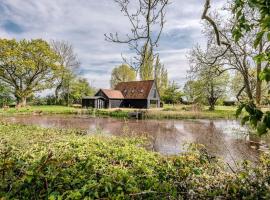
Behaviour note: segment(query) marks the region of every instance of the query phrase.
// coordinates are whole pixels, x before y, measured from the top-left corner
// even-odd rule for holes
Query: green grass
[[[22,108],[9,108],[5,110],[4,109],[0,109],[0,114],[31,114],[35,113],[52,114],[76,114],[81,111],[80,110],[72,107],[62,106],[53,106],[50,105],[46,106],[29,106]]]
[[[145,118],[148,119],[235,119],[236,117],[235,118],[236,107],[228,106],[217,106],[215,110],[213,111],[209,111],[207,107],[203,107],[202,110],[197,111],[195,110],[190,106],[176,105],[178,106],[166,105],[165,104],[164,108],[143,110],[145,113]],[[98,116],[106,116],[123,118],[124,117],[128,117],[128,113],[133,111],[134,113],[135,109],[128,109],[122,108],[120,109],[111,109],[93,110],[89,110],[89,114],[94,114]]]
[[[7,199],[135,199],[270,199],[270,157],[265,156],[255,168],[246,163],[233,173],[229,172],[223,163],[209,156],[201,146],[192,145],[190,150],[177,156],[167,157],[143,149],[144,140],[139,138],[132,139],[115,137],[104,137],[100,135],[94,135],[90,136],[81,131],[73,130],[48,129],[31,126],[4,124],[0,122],[0,199]]]
[[[200,108],[203,110],[197,110],[191,106],[176,105],[176,106],[169,105],[165,105],[164,108],[143,110],[146,114],[145,113],[145,117],[149,119],[221,119],[219,118],[228,119],[235,119],[235,115],[236,107],[228,106],[216,106],[216,111],[209,111],[207,107]],[[15,109],[17,108],[10,108],[6,110],[0,108],[0,114],[6,115],[21,114],[33,114],[37,113],[48,114],[81,114],[81,113],[94,115],[99,116],[107,116],[121,118],[127,118],[129,112],[134,112],[135,109],[103,109],[99,110],[93,109],[86,110],[78,108],[69,107],[63,106],[30,106],[30,107]]]
[[[235,115],[236,107],[230,106],[216,106],[215,110],[214,111],[210,111],[209,112],[208,107],[205,106],[197,110],[191,106],[176,105],[176,106],[169,105],[165,105],[163,109],[161,110],[148,110],[150,111],[146,113],[148,118],[157,119],[222,119],[235,119]]]

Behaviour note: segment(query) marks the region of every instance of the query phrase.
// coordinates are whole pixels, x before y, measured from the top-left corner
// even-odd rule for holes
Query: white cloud
[[[0,0],[0,10],[2,13],[0,20],[0,37],[21,39],[22,38],[42,38],[48,41],[52,39],[59,40],[67,40],[72,44],[82,64],[81,68],[82,76],[86,77],[95,87],[109,87],[110,74],[113,67],[121,63],[121,54],[130,55],[130,53],[127,46],[105,42],[104,33],[117,32],[124,35],[129,32],[129,23],[113,0],[23,0]],[[189,48],[196,43],[202,43],[203,41],[200,31],[201,27],[200,22],[200,18],[203,6],[203,1],[199,0],[172,0],[167,10],[167,20],[164,30],[164,34],[160,43],[160,56],[168,70],[170,78],[182,84],[185,80],[188,63],[185,55]],[[8,21],[13,22],[21,28],[21,32],[12,31],[12,25],[9,27],[3,25]],[[220,4],[221,0],[217,2]]]

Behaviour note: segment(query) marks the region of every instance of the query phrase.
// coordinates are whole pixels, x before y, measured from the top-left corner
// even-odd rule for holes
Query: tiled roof
[[[121,91],[125,99],[147,99],[148,96],[154,82],[154,80],[149,80],[145,81],[140,81],[122,82],[118,83],[115,88],[116,91]]]
[[[112,99],[124,99],[124,97],[122,93],[120,92],[122,91],[117,90],[103,89],[100,90],[109,98]]]

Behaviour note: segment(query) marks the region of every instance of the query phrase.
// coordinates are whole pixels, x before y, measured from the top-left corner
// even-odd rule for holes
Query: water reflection
[[[87,130],[90,134],[98,131],[104,133],[102,134],[133,136],[148,136],[150,143],[149,148],[164,154],[171,155],[184,151],[184,147],[186,143],[199,143],[204,145],[210,154],[221,157],[230,162],[245,159],[256,161],[260,151],[267,150],[267,146],[270,142],[268,138],[262,141],[253,136],[249,136],[247,128],[240,126],[237,121],[229,120],[198,120],[194,121],[188,120],[145,120],[141,121],[131,120],[125,120],[109,118],[93,118],[86,116],[64,116],[54,115],[52,116],[27,116],[5,117],[4,120],[16,123],[29,124],[33,124],[45,127],[76,128]]]

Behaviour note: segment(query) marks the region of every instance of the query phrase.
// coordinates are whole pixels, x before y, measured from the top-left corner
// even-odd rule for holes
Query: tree
[[[160,62],[159,56],[157,56],[154,68],[154,78],[156,82],[157,86],[158,89],[161,97],[163,96],[165,91],[168,86],[168,73],[163,64],[161,63]]]
[[[260,62],[255,63],[253,59],[256,55],[260,54],[268,47],[267,43],[263,42],[260,43],[259,48],[253,45],[256,40],[256,36],[260,31],[260,27],[253,26],[248,33],[242,35],[242,36],[238,34],[239,30],[235,25],[241,22],[246,21],[253,23],[257,23],[259,21],[258,17],[259,13],[258,11],[248,6],[242,9],[240,9],[238,14],[236,17],[232,15],[235,11],[233,3],[227,8],[229,18],[225,20],[217,18],[216,15],[212,15],[208,13],[210,6],[210,0],[205,0],[205,8],[203,13],[202,18],[208,21],[209,29],[212,36],[211,43],[214,44],[217,53],[211,52],[210,57],[213,57],[209,61],[214,64],[214,63],[219,62],[220,58],[224,60],[224,64],[240,72],[242,76],[243,84],[244,88],[239,91],[245,91],[250,101],[256,100],[258,104],[260,104],[261,96],[261,81],[257,76],[256,85],[256,93],[254,94],[252,93],[251,82],[250,77],[251,78],[250,72],[253,68],[257,68],[257,74],[259,75],[262,67],[262,63]],[[243,12],[242,18],[238,18],[241,14]],[[245,2],[243,1],[237,1],[240,2]]]
[[[11,89],[8,85],[3,82],[0,81],[0,107],[6,106],[6,105],[12,101],[12,93]]]
[[[163,94],[162,100],[166,103],[173,104],[179,103],[181,99],[181,98],[183,95],[181,91],[179,90],[179,86],[174,82],[170,83],[169,85],[164,92],[164,96]]]
[[[80,66],[80,62],[79,62],[76,54],[74,53],[73,46],[68,43],[69,42],[63,41],[54,41],[54,39],[51,43],[52,49],[56,52],[59,57],[59,63],[62,67],[57,70],[56,72],[55,89],[55,94],[56,104],[59,103],[59,92],[65,88],[62,87],[68,87],[64,89],[69,93],[69,84],[73,76],[74,71]],[[70,100],[66,101],[69,102],[69,101]]]
[[[111,79],[111,88],[113,88],[120,82],[135,81],[136,79],[136,74],[135,70],[130,67],[130,66],[126,64],[123,64],[118,67],[116,67],[112,70]]]
[[[153,80],[154,78],[154,58],[153,53],[147,45],[145,45],[144,48],[144,52],[145,58],[143,59],[142,57],[142,64],[139,70],[140,70],[140,79],[143,80]]]
[[[82,78],[76,78],[71,82],[70,91],[70,99],[71,99],[73,103],[81,103],[82,98],[85,96],[93,96],[95,92],[94,88],[92,88],[87,80],[88,79]],[[66,93],[65,92],[66,98],[68,93]],[[67,100],[69,100],[68,98]]]
[[[58,57],[54,51],[50,47],[48,43],[40,39],[36,39],[28,41],[27,40],[15,41],[17,40],[0,39],[0,79],[11,87],[15,96],[17,100],[17,104],[26,105],[26,99],[34,93],[34,92],[41,91],[47,88],[51,88],[53,81],[54,83],[55,74],[54,72],[61,67],[57,64],[58,60]]]
[[[189,71],[190,74],[193,78],[192,85],[189,87],[193,87],[194,97],[193,97],[195,101],[202,100],[204,103],[204,100],[206,100],[209,106],[209,110],[214,110],[217,102],[220,98],[225,96],[227,87],[229,80],[229,75],[227,71],[223,71],[223,73],[219,74],[216,73],[216,71],[217,67],[210,66],[204,65],[206,66],[199,68],[201,69],[195,72],[193,71]],[[218,70],[221,71],[222,69]]]
[[[268,0],[235,0],[234,3],[235,3],[233,11],[234,11],[236,21],[233,30],[233,36],[236,42],[241,38],[248,32],[252,31],[259,28],[259,31],[255,40],[253,40],[255,48],[262,43],[263,39],[267,37],[266,48],[262,49],[258,53],[255,58],[258,64],[264,62],[265,66],[264,71],[260,73],[259,78],[262,80],[270,81],[270,72],[269,68],[270,58],[270,43],[270,6]],[[244,109],[249,113],[242,118],[242,122],[244,125],[247,121],[255,128],[256,128],[259,135],[266,134],[270,129],[270,112],[263,112],[255,105],[253,101],[246,103],[242,103],[236,113],[238,117],[243,109]],[[210,7],[210,0],[205,0],[205,8],[201,19],[206,19],[211,25],[215,32],[217,44],[221,45],[220,38],[219,40],[220,34],[215,22],[207,15],[208,10]],[[250,8],[258,13],[258,19],[253,21],[248,20],[245,16],[245,8]]]
[[[185,84],[183,89],[184,93],[184,97],[185,96],[188,103],[203,102],[202,94],[199,88],[201,87],[199,82],[195,80],[188,80]]]
[[[121,7],[121,11],[124,15],[129,20],[131,27],[130,33],[126,34],[126,37],[120,38],[119,37],[118,33],[110,33],[109,35],[105,34],[106,41],[113,42],[123,44],[127,44],[132,51],[137,55],[133,57],[133,61],[128,62],[126,58],[123,58],[125,63],[129,63],[131,67],[137,70],[143,65],[144,61],[147,57],[143,47],[148,47],[155,58],[154,48],[158,47],[158,44],[163,28],[165,21],[165,11],[168,4],[170,0],[113,0]]]

